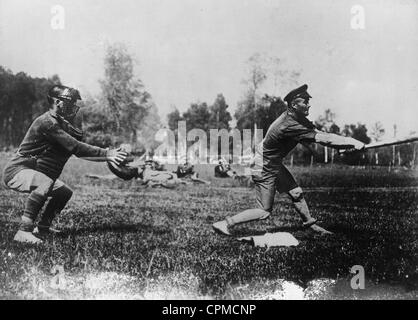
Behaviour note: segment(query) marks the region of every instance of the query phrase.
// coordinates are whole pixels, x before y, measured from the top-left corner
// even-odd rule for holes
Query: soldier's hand
[[[346,150],[346,152],[349,151],[360,151],[364,149],[365,148],[365,144],[362,142],[353,138],[349,137],[345,139],[347,139],[349,144],[350,144],[354,147],[351,149]]]
[[[119,165],[123,162],[124,162],[127,156],[127,152],[122,150],[121,148],[116,148],[118,149],[111,149],[107,151],[107,160],[117,165]]]
[[[355,139],[352,139],[355,141],[354,148],[355,150],[359,150],[359,151],[364,149],[365,148],[365,144],[362,142]]]

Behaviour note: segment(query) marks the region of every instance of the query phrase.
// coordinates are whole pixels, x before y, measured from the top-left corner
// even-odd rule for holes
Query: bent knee
[[[68,186],[64,185],[55,191],[57,196],[63,199],[66,199],[67,201],[72,197],[73,193],[72,188],[71,190]]]
[[[44,196],[47,196],[51,193],[54,183],[55,182],[51,179],[42,179],[38,184],[32,191]]]
[[[288,193],[291,198],[293,202],[297,202],[301,201],[304,197],[302,189],[299,187],[293,189],[289,191],[288,192]]]

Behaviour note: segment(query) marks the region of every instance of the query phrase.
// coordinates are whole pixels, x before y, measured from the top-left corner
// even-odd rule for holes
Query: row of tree
[[[416,144],[408,144],[394,147],[386,147],[368,151],[364,153],[354,153],[342,156],[335,150],[315,144],[303,144],[296,147],[287,160],[295,164],[330,163],[344,163],[358,165],[412,166],[416,164]],[[225,129],[230,130],[230,121],[231,117],[228,111],[228,106],[223,95],[219,94],[212,105],[208,106],[207,103],[193,103],[185,112],[181,113],[176,109],[168,115],[168,127],[176,133],[179,121],[186,121],[187,131],[196,128],[201,129],[209,134],[209,129]],[[237,120],[237,129],[252,129],[255,122],[258,129],[263,129],[264,135],[270,125],[287,107],[280,97],[273,97],[266,95],[260,99],[257,110],[248,104],[245,109],[239,110],[235,113]],[[335,114],[329,109],[314,121],[316,127],[323,131],[352,137],[367,144],[373,141],[380,141],[385,131],[379,122],[374,125],[369,136],[367,126],[361,123],[345,125],[341,129],[335,122]],[[231,139],[230,151],[232,151],[232,141]],[[195,142],[188,142],[189,146]]]
[[[34,119],[48,109],[46,101],[46,93],[51,86],[55,84],[60,84],[59,76],[55,75],[50,78],[33,78],[22,72],[15,74],[11,71],[0,66],[0,149],[8,148],[12,148],[18,145],[24,137],[26,131]]]
[[[161,124],[157,107],[153,101],[151,94],[146,90],[142,81],[135,76],[133,59],[123,44],[115,44],[108,47],[104,61],[105,77],[100,81],[101,93],[98,97],[87,97],[83,111],[83,128],[86,133],[86,142],[103,147],[114,146],[124,143],[131,144],[134,152],[142,153],[157,146],[154,137]]]
[[[87,142],[98,146],[107,147],[129,142],[138,153],[156,148],[155,134],[162,126],[155,103],[143,83],[135,74],[133,59],[123,44],[114,44],[107,48],[104,64],[105,76],[100,82],[101,92],[98,96],[83,96],[83,107],[78,119],[82,124]],[[297,85],[301,72],[284,69],[281,59],[255,54],[247,61],[248,71],[247,78],[243,80],[245,90],[234,114],[237,129],[262,129],[265,134],[272,122],[288,108],[278,94],[265,94],[266,91],[277,93],[282,88]],[[31,122],[38,116],[47,110],[46,93],[52,85],[62,83],[57,75],[47,78],[33,78],[23,73],[14,74],[10,71],[0,66],[0,148],[16,147],[20,142]],[[196,127],[207,132],[211,129],[231,129],[231,116],[224,96],[220,92],[210,106],[205,102],[192,103],[188,109],[182,113],[176,108],[167,117],[169,128],[176,132],[179,121],[186,121],[188,131]],[[368,144],[372,140],[379,141],[384,133],[381,123],[376,123],[369,134],[365,125],[360,123],[344,125],[341,129],[335,122],[335,114],[330,110],[326,110],[324,115],[316,119],[315,123],[318,128],[325,131],[352,137]],[[369,153],[365,155],[353,155],[345,159],[350,163],[373,162],[377,164],[401,164],[415,160],[415,150],[405,146],[396,150],[388,148],[378,153]],[[329,157],[334,162],[334,153],[322,147],[305,145],[297,148],[293,153],[292,162],[327,161]],[[265,86],[270,80],[270,90]]]
[[[248,71],[247,76],[242,82],[246,85],[242,99],[238,103],[234,116],[236,121],[236,128],[240,130],[247,129],[262,129],[264,135],[275,119],[287,110],[287,106],[280,96],[263,93],[269,90],[276,93],[282,88],[296,86],[299,82],[301,71],[287,70],[280,59],[259,54],[254,54],[247,62]],[[305,144],[297,147],[291,155],[292,162],[301,163],[324,162],[343,162],[351,164],[406,165],[415,164],[415,155],[416,149],[413,144],[394,148],[382,148],[376,151],[370,151],[366,153],[354,153],[341,158],[336,152],[322,146]],[[182,114],[176,109],[167,115],[168,125],[171,130],[176,131],[178,121],[187,120],[187,130],[198,128],[208,132],[209,129],[230,129],[231,116],[227,110],[228,106],[223,95],[219,93],[213,105],[209,106],[205,102],[194,103]],[[347,124],[340,128],[335,122],[336,115],[329,108],[324,114],[314,121],[317,128],[324,131],[354,138],[367,144],[372,141],[380,141],[385,132],[381,123],[375,123],[369,132],[365,124],[360,123],[354,124]],[[270,86],[266,85],[270,80]]]
[[[100,81],[101,93],[96,96],[87,95],[82,97],[83,107],[77,116],[76,120],[82,127],[85,134],[85,141],[92,144],[103,147],[115,146],[124,143],[130,143],[136,151],[143,152],[148,149],[155,147],[154,135],[161,125],[157,108],[141,80],[135,77],[133,59],[124,46],[120,44],[108,46],[104,62],[105,70],[105,78]],[[22,72],[15,74],[0,66],[0,149],[13,149],[19,145],[33,120],[49,109],[46,97],[47,93],[51,86],[62,83],[56,74],[50,78],[33,78]]]
[[[177,129],[179,121],[186,121],[186,127],[188,131],[194,128],[202,129],[207,132],[211,129],[225,129],[230,130],[230,122],[232,118],[228,110],[228,106],[223,95],[222,94],[218,94],[213,104],[209,106],[206,102],[200,103],[192,103],[190,107],[186,111],[181,114],[177,108],[167,115],[169,129],[175,132]]]

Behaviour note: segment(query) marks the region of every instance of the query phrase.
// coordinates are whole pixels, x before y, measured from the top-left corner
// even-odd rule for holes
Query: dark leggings
[[[65,206],[72,196],[73,192],[68,186],[65,185],[53,191],[48,194],[51,198],[48,203],[42,215],[39,225],[44,226],[50,226],[55,216],[64,209]]]

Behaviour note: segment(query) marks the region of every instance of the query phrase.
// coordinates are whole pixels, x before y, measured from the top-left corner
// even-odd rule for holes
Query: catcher
[[[226,235],[231,235],[230,228],[238,224],[256,220],[262,220],[268,218],[272,211],[276,191],[288,194],[301,218],[303,226],[311,229],[322,234],[328,234],[332,233],[316,225],[317,220],[311,216],[302,191],[292,175],[282,162],[286,155],[300,142],[315,142],[323,145],[340,149],[351,149],[360,150],[364,148],[364,144],[358,140],[316,130],[314,125],[306,118],[309,114],[309,100],[311,96],[307,91],[308,86],[304,85],[288,93],[284,99],[289,109],[278,117],[270,126],[263,140],[258,147],[252,165],[252,176],[255,186],[257,208],[249,209],[213,224],[213,228],[216,232]]]
[[[48,90],[47,99],[51,109],[34,120],[27,132],[16,153],[6,166],[4,170],[3,179],[6,186],[12,190],[30,194],[27,198],[21,219],[20,227],[14,237],[15,241],[37,244],[42,242],[41,238],[50,232],[55,233],[60,231],[50,227],[56,215],[61,212],[74,193],[68,186],[58,179],[68,159],[73,155],[93,161],[108,161],[117,165],[125,160],[127,153],[118,149],[109,150],[97,147],[81,142],[83,132],[74,126],[75,117],[79,109],[77,102],[81,97],[78,90],[66,86],[56,85]],[[37,217],[48,198],[50,198],[37,225],[35,225]]]

